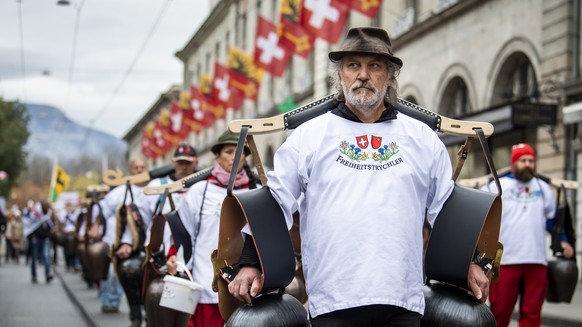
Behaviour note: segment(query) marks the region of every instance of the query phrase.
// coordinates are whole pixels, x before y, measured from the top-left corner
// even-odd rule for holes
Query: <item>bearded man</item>
[[[309,301],[308,308],[312,326],[418,326],[425,307],[423,288],[423,227],[426,211],[431,225],[453,189],[451,161],[444,145],[435,132],[422,122],[397,112],[393,104],[397,101],[397,76],[402,66],[402,60],[394,56],[387,32],[381,28],[364,27],[350,29],[341,50],[328,53],[332,64],[332,77],[336,79],[339,104],[332,111],[307,121],[293,131],[274,156],[274,171],[269,172],[267,185],[284,212],[289,229],[293,224],[292,214],[299,209],[297,199],[303,194],[300,216],[302,261]],[[261,271],[251,252],[254,248],[248,234],[240,262],[241,270],[229,286],[229,292],[239,300],[248,302],[260,292]],[[468,287],[480,300],[488,296],[488,280],[479,266],[471,264]]]
[[[497,326],[508,326],[516,301],[520,296],[520,305],[519,326],[540,326],[542,306],[546,296],[547,277],[547,267],[545,231],[551,228],[556,209],[555,195],[550,185],[535,176],[536,168],[536,154],[533,148],[527,144],[521,143],[512,146],[511,165],[511,174],[500,179],[502,190],[502,216],[499,241],[503,244],[504,248],[498,282],[491,284],[490,295],[491,309],[496,319]],[[563,253],[565,257],[572,257],[574,253],[571,245],[562,240]],[[493,182],[483,188],[489,191],[498,192]]]

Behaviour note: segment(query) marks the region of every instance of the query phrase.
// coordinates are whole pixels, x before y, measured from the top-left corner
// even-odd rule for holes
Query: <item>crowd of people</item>
[[[16,207],[9,209],[4,233],[8,244],[7,259],[18,263],[24,252],[31,269],[31,282],[38,283],[37,264],[41,262],[47,284],[53,279],[56,256],[50,257],[51,244],[63,245],[65,266],[68,271],[82,272],[89,288],[98,285],[103,313],[117,313],[124,292],[129,305],[131,326],[142,326],[146,285],[142,285],[143,275],[131,270],[130,260],[138,260],[140,270],[147,257],[156,263],[156,271],[179,276],[177,244],[189,246],[184,262],[194,281],[203,286],[197,310],[190,317],[189,326],[221,326],[225,323],[218,306],[219,297],[211,285],[217,274],[209,258],[218,245],[221,208],[230,178],[237,193],[267,186],[282,210],[289,229],[293,224],[293,213],[300,213],[302,265],[306,283],[309,318],[312,326],[360,326],[364,321],[380,326],[420,326],[425,306],[423,291],[424,279],[423,259],[428,231],[453,190],[451,159],[439,136],[421,122],[397,112],[394,105],[398,95],[397,77],[404,62],[393,54],[390,40],[385,30],[377,28],[352,28],[348,33],[342,49],[328,53],[339,98],[337,108],[298,127],[274,155],[274,171],[269,172],[267,185],[262,185],[246,161],[251,152],[246,146],[238,163],[234,161],[239,136],[224,132],[211,149],[214,156],[210,175],[189,188],[164,196],[145,196],[144,187],[163,186],[193,174],[199,169],[196,149],[188,144],[180,144],[173,153],[173,173],[144,183],[120,185],[107,192],[92,192],[83,204],[69,204],[57,213],[47,201],[31,202],[20,210]],[[555,213],[554,195],[549,185],[535,177],[535,151],[529,145],[519,144],[512,150],[512,175],[502,178],[503,210],[500,240],[504,245],[499,282],[492,284],[478,263],[469,264],[466,289],[483,302],[489,298],[498,326],[507,326],[516,301],[520,295],[520,326],[539,326],[545,288],[546,263],[544,229]],[[242,231],[245,241],[237,275],[228,282],[231,295],[242,302],[249,302],[261,293],[262,270],[250,230],[246,226]],[[166,222],[160,241],[154,226],[155,216],[176,212],[190,239],[180,241]],[[103,275],[98,275],[85,256],[99,245],[109,249]],[[134,157],[129,164],[131,176],[147,171],[145,161]],[[154,239],[162,243],[160,255],[147,248]],[[564,255],[571,258],[574,254],[571,244],[563,241]],[[391,163],[382,169],[363,169],[377,163]],[[370,268],[377,275],[391,278],[370,278]],[[350,164],[359,153],[358,164]],[[370,190],[382,197],[370,196]]]

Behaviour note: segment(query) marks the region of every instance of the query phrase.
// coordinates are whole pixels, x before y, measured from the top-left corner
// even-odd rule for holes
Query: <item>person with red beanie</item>
[[[536,176],[536,151],[528,144],[521,143],[513,146],[511,154],[511,174],[500,178],[502,193],[502,217],[499,241],[503,244],[504,250],[501,262],[498,282],[490,284],[490,305],[498,326],[508,326],[518,297],[520,297],[519,316],[519,327],[541,326],[541,311],[546,295],[547,277],[547,266],[545,232],[552,225],[556,209],[554,193],[551,186]],[[572,246],[567,241],[562,241],[563,253],[565,257],[572,257],[574,253]],[[483,188],[489,192],[498,192],[493,182]]]

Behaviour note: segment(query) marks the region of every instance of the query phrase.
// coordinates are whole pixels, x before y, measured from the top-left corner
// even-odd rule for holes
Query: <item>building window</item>
[[[468,90],[466,85],[462,78],[458,77],[453,77],[445,89],[444,94],[443,92],[440,108],[440,112],[444,113],[445,116],[450,117],[460,117],[468,114],[472,111],[471,108],[468,94]]]
[[[492,98],[492,105],[495,105],[514,102],[537,102],[539,97],[538,90],[538,85],[533,67],[529,59],[525,54],[518,52],[510,56],[502,66],[494,86]]]
[[[211,70],[211,66],[210,68],[211,62],[211,53],[207,53],[206,55],[205,66],[205,73],[209,74]]]
[[[399,13],[396,18],[393,24],[392,31],[392,37],[396,38],[403,34],[407,32],[413,27],[416,22],[417,5],[415,0],[407,0],[406,5],[406,9]]]

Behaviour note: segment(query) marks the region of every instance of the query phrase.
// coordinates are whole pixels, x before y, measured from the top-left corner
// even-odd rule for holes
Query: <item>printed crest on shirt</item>
[[[543,196],[541,189],[533,190],[526,186],[521,185],[516,189],[510,190],[511,196],[516,202],[531,202]]]
[[[374,135],[357,135],[351,141],[347,140],[342,140],[339,145],[338,150],[340,154],[335,161],[348,167],[360,170],[383,170],[403,162],[402,157],[392,158],[400,151],[397,142],[384,142],[382,137]]]

